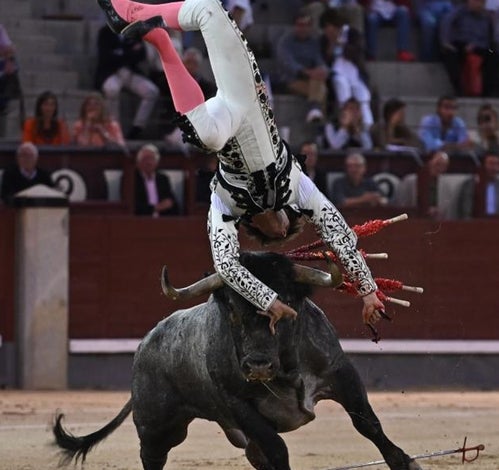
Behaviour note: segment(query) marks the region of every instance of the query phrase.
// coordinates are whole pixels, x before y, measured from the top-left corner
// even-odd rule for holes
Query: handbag
[[[482,68],[483,59],[480,55],[472,53],[466,53],[462,71],[462,89],[465,96],[481,96],[483,91]]]

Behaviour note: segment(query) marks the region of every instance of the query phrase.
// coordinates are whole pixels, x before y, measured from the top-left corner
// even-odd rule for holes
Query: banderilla
[[[466,447],[467,437],[465,437],[464,441],[463,446],[457,449],[445,450],[438,451],[430,453],[422,454],[411,456],[411,459],[423,459],[452,454],[462,454],[462,463],[475,461],[479,457],[479,453],[485,449],[485,445],[481,444],[471,447]],[[331,468],[325,470],[349,470],[384,464],[387,461],[383,460],[377,460],[379,461],[374,461],[363,464],[351,465],[351,466]],[[467,457],[466,453],[475,452],[475,454],[471,457]]]

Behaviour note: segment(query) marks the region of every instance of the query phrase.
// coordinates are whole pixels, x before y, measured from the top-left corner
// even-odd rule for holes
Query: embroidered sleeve
[[[306,175],[302,174],[300,178],[299,193],[300,208],[312,211],[310,218],[314,224],[323,241],[333,250],[340,260],[348,275],[356,282],[358,293],[363,296],[377,290],[377,286],[363,257],[356,247],[357,241],[357,237],[345,221],[342,215],[336,208],[316,187],[313,183]]]
[[[277,293],[271,289],[259,280],[239,263],[239,246],[237,229],[234,220],[224,220],[221,212],[212,204],[208,218],[208,231],[214,264],[216,270],[224,280],[228,284],[247,300],[261,310],[266,311],[277,297]]]

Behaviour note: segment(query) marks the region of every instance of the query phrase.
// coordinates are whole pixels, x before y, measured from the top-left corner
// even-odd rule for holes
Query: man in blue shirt
[[[326,82],[329,72],[322,57],[319,40],[313,30],[312,19],[304,10],[300,10],[295,16],[293,29],[281,37],[277,45],[276,53],[281,75],[281,80],[289,92],[305,97],[309,103],[309,111],[306,117],[306,122],[321,121],[324,117],[323,112],[326,108],[327,92],[327,86]]]
[[[450,96],[443,96],[438,99],[436,114],[427,115],[422,118],[418,134],[424,145],[426,151],[431,152],[438,150],[444,150],[448,152],[458,151],[467,149],[471,146],[465,122],[460,117],[456,116],[458,107],[456,98]]]

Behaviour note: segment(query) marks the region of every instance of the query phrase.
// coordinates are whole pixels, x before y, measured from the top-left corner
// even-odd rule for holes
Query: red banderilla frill
[[[324,249],[320,251],[310,251],[323,247],[325,243],[321,240],[285,252],[287,256],[294,260],[309,261],[324,260],[328,262],[338,262],[337,256],[330,250]],[[393,279],[375,278],[375,281],[378,287],[377,296],[383,302],[389,302],[406,307],[410,307],[410,302],[385,295],[385,291],[390,292],[397,290],[403,290],[418,293],[423,293],[423,288],[404,285],[401,281]],[[378,232],[389,225],[408,218],[407,214],[402,214],[396,217],[384,220],[378,219],[368,221],[361,225],[356,225],[351,228],[358,237],[370,236]],[[342,284],[336,289],[353,296],[358,296],[356,285],[348,277],[344,275]],[[385,259],[389,257],[386,253],[380,253],[368,254],[363,249],[358,250],[365,259]],[[377,342],[381,339],[375,327],[369,323],[367,325],[373,335],[372,341]],[[391,318],[382,310],[377,310],[384,320],[391,321]]]

